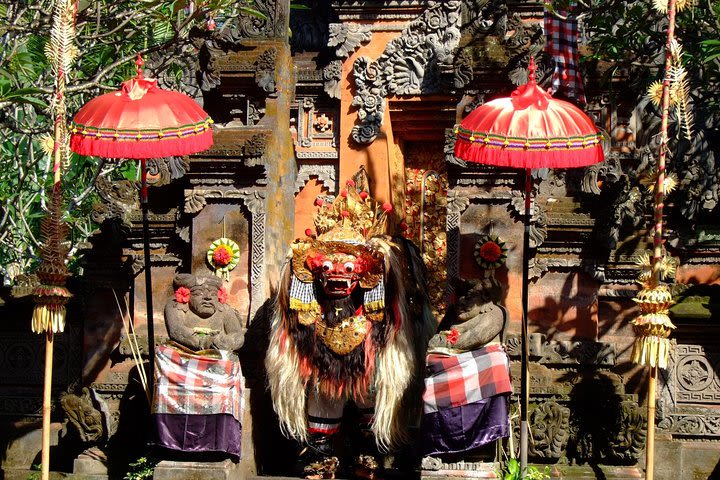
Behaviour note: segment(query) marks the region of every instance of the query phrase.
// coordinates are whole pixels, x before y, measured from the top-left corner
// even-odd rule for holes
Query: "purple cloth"
[[[167,448],[187,452],[224,452],[239,458],[241,445],[241,425],[232,415],[226,414],[198,415],[180,414],[153,414],[158,434],[158,445]]]
[[[508,408],[506,395],[497,395],[473,403],[423,414],[421,428],[424,455],[466,452],[501,438],[509,436]]]

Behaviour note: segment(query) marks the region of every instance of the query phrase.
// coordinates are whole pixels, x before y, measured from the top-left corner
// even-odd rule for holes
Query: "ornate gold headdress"
[[[387,233],[387,215],[392,211],[392,207],[389,203],[381,204],[368,195],[368,177],[365,168],[361,166],[359,171],[354,175],[353,179],[347,181],[346,186],[332,203],[317,202],[321,209],[314,215],[314,222],[318,241],[329,242],[341,242],[355,244],[361,244],[371,237]]]

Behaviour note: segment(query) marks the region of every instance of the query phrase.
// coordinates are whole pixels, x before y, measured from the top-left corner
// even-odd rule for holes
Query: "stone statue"
[[[60,404],[68,420],[68,424],[73,426],[78,433],[80,440],[85,443],[98,443],[102,441],[105,434],[105,430],[102,412],[95,407],[89,389],[84,387],[80,396],[70,393],[65,394],[60,397]]]
[[[429,348],[449,348],[459,351],[467,351],[479,348],[491,342],[500,342],[502,333],[506,325],[506,310],[497,304],[500,298],[502,288],[493,275],[486,278],[464,282],[456,288],[459,297],[454,307],[449,309],[448,314],[440,326],[441,331],[430,340]]]
[[[225,303],[226,294],[222,288],[222,280],[215,276],[198,276],[190,274],[178,274],[173,281],[175,295],[165,306],[165,322],[170,339],[188,348],[196,351],[214,348],[219,350],[236,351],[243,345],[244,339],[241,317],[237,311]]]
[[[426,363],[425,392],[423,396],[423,416],[421,425],[422,451],[426,457],[423,461],[424,469],[443,464],[437,456],[464,454],[462,465],[475,456],[479,448],[509,435],[508,397],[512,389],[509,374],[509,361],[501,342],[507,319],[506,310],[498,304],[502,290],[491,269],[482,279],[465,282],[455,288],[459,296],[455,305],[450,308],[437,333],[430,341]]]
[[[167,449],[185,452],[224,452],[239,459],[241,450],[242,390],[242,373],[236,352],[244,343],[244,333],[240,314],[225,302],[228,296],[222,286],[222,279],[215,276],[203,276],[179,273],[174,280],[175,295],[165,306],[165,320],[171,344],[158,346],[155,351],[156,379],[152,407],[157,433],[157,444]]]

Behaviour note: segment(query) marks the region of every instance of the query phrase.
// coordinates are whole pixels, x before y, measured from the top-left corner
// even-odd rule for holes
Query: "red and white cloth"
[[[479,349],[458,354],[444,354],[432,353],[427,356],[424,400],[424,414],[477,402],[495,395],[512,392],[512,387],[509,372],[509,360],[501,344],[492,344]]]
[[[558,16],[567,17],[563,20],[546,8],[544,16],[544,25],[546,40],[545,51],[553,57],[554,63],[554,69],[552,77],[552,87],[554,94],[560,94],[581,104],[586,103],[583,81],[579,71],[578,35],[579,35],[577,18],[572,12],[564,11],[557,11]]]
[[[156,375],[152,409],[152,413],[201,415],[214,414],[230,414],[240,422],[242,417],[242,398],[243,380],[239,361],[226,358],[217,359],[189,354],[165,345],[156,347],[155,368]]]

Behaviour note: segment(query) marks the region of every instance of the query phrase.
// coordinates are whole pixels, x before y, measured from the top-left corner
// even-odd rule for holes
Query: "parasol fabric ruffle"
[[[84,136],[79,134],[71,136],[70,145],[71,150],[82,155],[110,158],[118,158],[141,159],[188,155],[205,150],[213,145],[213,139],[212,130],[207,129],[198,134],[194,133],[185,136],[165,137],[161,138],[134,140],[117,140],[113,138],[98,138],[94,136]]]

